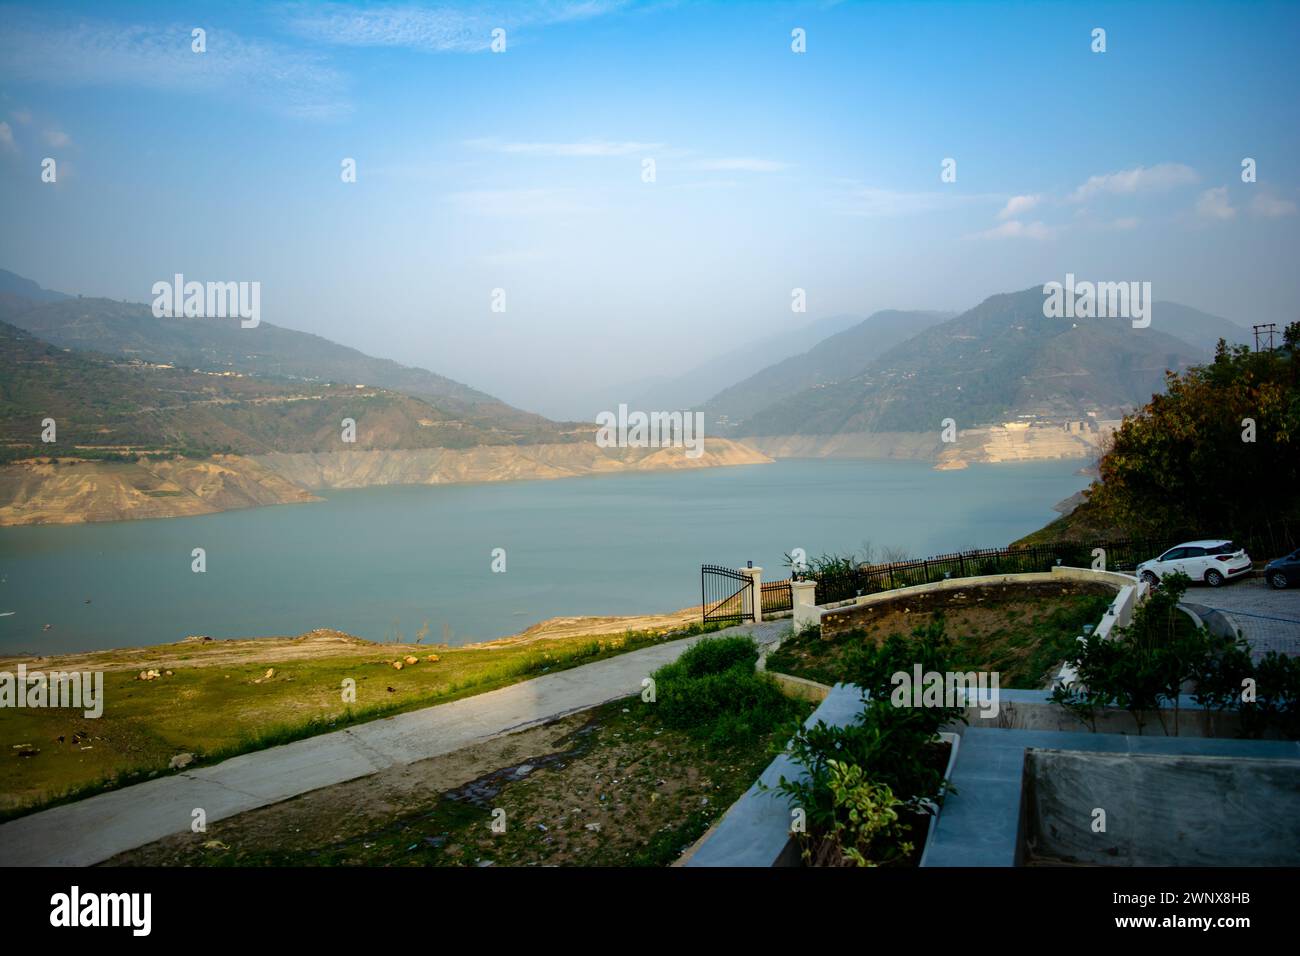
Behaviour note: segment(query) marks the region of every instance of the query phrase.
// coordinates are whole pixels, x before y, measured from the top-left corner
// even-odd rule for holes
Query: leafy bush
[[[724,746],[767,733],[794,716],[797,706],[784,695],[771,676],[754,671],[759,649],[750,638],[708,638],[695,644],[674,661],[654,673],[657,712],[665,725]]]
[[[1094,633],[1081,641],[1075,656],[1068,661],[1077,673],[1077,681],[1054,689],[1052,699],[1095,730],[1098,710],[1115,705],[1131,712],[1140,735],[1148,723],[1147,714],[1154,713],[1168,736],[1162,704],[1172,704],[1173,736],[1179,733],[1180,696],[1185,685],[1193,688],[1192,698],[1216,714],[1230,709],[1240,713],[1242,732],[1256,738],[1272,727],[1289,739],[1300,738],[1300,662],[1271,651],[1257,664],[1253,664],[1244,640],[1213,635],[1205,627],[1192,627],[1177,606],[1189,582],[1186,575],[1168,575],[1135,612],[1132,623],[1105,639]],[[1252,682],[1255,690],[1253,701],[1244,692]]]
[[[720,674],[742,664],[748,671],[753,671],[759,656],[759,649],[752,639],[744,637],[726,637],[700,641],[682,653],[676,663],[688,677],[700,677],[711,674]]]
[[[802,779],[781,778],[777,789],[788,797],[791,806],[805,810],[808,831],[803,840],[804,860],[825,860],[828,845],[838,846],[844,860],[862,865],[876,865],[901,860],[913,849],[902,841],[902,830],[884,821],[889,811],[920,815],[931,814],[949,787],[939,766],[941,750],[935,733],[953,720],[965,720],[963,708],[935,707],[897,707],[891,701],[891,676],[899,670],[910,674],[917,663],[926,671],[949,672],[952,643],[938,620],[905,636],[893,635],[878,646],[868,643],[851,658],[849,676],[863,687],[863,711],[847,726],[833,727],[821,721],[797,731],[790,744],[790,757],[806,771]],[[867,803],[879,817],[864,836],[859,826]],[[858,844],[865,837],[867,848]]]
[[[818,862],[831,862],[828,858],[837,853],[846,861],[861,867],[886,865],[907,857],[915,847],[904,838],[911,827],[900,818],[900,808],[906,811],[906,804],[895,796],[887,784],[871,782],[860,766],[832,760],[828,765],[829,781],[835,812],[830,831],[821,845]]]
[[[1248,736],[1260,736],[1267,728],[1273,727],[1286,739],[1300,739],[1300,660],[1270,650],[1253,669],[1255,700],[1238,703],[1244,729]]]

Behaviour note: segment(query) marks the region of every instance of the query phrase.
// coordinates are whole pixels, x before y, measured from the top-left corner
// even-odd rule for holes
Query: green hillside
[[[380,448],[464,448],[484,444],[514,444],[521,434],[468,421],[410,395],[371,386],[266,379],[232,372],[200,372],[53,346],[12,325],[0,322],[0,441],[5,461],[37,454],[65,457],[108,458],[141,452],[198,455],[225,452],[246,454]],[[57,422],[57,443],[40,443],[41,423],[47,417]],[[357,423],[355,443],[343,443],[341,422],[348,417]]]
[[[806,389],[835,384],[856,374],[885,352],[923,330],[951,317],[951,313],[886,310],[874,314],[848,329],[826,338],[809,350],[769,366],[715,395],[704,408],[710,422],[738,422],[748,419],[761,410]]]
[[[430,402],[449,416],[467,422],[499,442],[528,443],[563,441],[568,430],[540,416],[518,410],[489,395],[429,371],[370,356],[315,335],[284,329],[264,321],[254,328],[242,328],[238,319],[194,318],[155,318],[147,305],[97,298],[72,298],[44,303],[10,295],[0,297],[0,318],[54,345],[206,371],[236,371],[261,377],[322,384],[362,384],[397,391]]]
[[[1193,346],[1154,328],[1134,329],[1127,319],[1045,319],[1041,286],[1020,292],[993,296],[959,316],[925,330],[885,353],[852,378],[835,384],[806,389],[754,415],[740,428],[741,435],[819,434],[865,431],[932,431],[946,418],[954,418],[960,427],[997,422],[1025,415],[1062,419],[1081,418],[1091,411],[1101,418],[1117,418],[1162,388],[1166,369],[1183,368],[1201,357]]]

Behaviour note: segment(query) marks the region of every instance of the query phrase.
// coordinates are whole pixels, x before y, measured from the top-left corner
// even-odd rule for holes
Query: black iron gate
[[[754,620],[754,599],[752,578],[734,569],[712,565],[703,565],[701,569],[703,619],[705,623],[730,621],[741,622]]]

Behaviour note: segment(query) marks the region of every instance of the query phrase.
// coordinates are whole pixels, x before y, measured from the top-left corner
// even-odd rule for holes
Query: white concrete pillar
[[[820,626],[820,611],[817,607],[815,598],[816,580],[791,581],[793,611],[793,629],[796,634],[810,626]]]
[[[754,622],[762,622],[762,600],[761,596],[762,572],[762,567],[747,567],[738,569],[743,574],[749,577],[752,582],[752,594]]]

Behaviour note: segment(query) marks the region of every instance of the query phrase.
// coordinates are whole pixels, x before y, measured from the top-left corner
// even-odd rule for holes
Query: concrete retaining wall
[[[1217,756],[1096,753],[1030,749],[1024,765],[1024,847],[1026,862],[1068,862],[1086,865],[1135,866],[1300,866],[1300,842],[1296,819],[1300,790],[1300,761]],[[1104,813],[1104,832],[1096,827]]]

